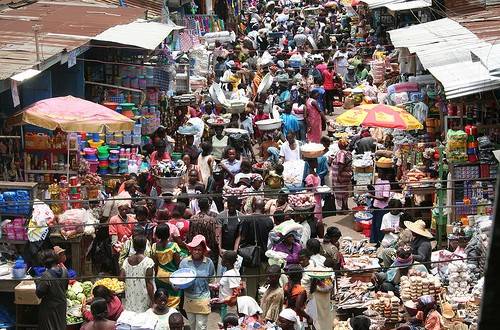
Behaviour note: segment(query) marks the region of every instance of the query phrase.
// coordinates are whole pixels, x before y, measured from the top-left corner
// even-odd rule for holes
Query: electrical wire
[[[373,273],[377,271],[385,271],[391,269],[405,269],[410,266],[391,266],[387,267],[375,267],[356,270],[340,269],[342,270],[314,270],[313,273],[340,274],[344,276],[366,273]],[[244,274],[236,275],[224,275],[202,276],[196,275],[196,279],[214,279],[227,277],[228,278],[257,278],[266,277],[274,274],[263,272],[265,273],[248,275]],[[486,256],[474,257],[458,258],[438,261],[416,262],[414,264],[430,265],[443,264],[458,261],[476,261],[486,259]],[[111,278],[111,279],[115,278],[120,280],[124,277],[113,275],[98,275],[81,276],[69,279],[72,280],[81,281],[81,282],[94,279]],[[137,279],[164,279],[168,280],[170,277],[155,276],[151,277],[143,276],[126,276],[126,280]],[[33,280],[40,282],[46,281],[50,282],[63,280],[64,281],[68,280],[68,278],[34,278]],[[306,274],[312,271],[304,270],[291,271],[285,270],[280,273],[282,275],[287,275],[301,273]],[[0,282],[7,281],[11,281],[20,282],[16,279],[0,279]],[[175,276],[179,279],[185,278],[188,279],[192,279],[192,276]]]

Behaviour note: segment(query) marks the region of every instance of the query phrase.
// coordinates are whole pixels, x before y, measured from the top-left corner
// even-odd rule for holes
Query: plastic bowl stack
[[[110,173],[115,174],[117,174],[119,165],[118,163],[119,161],[119,150],[117,149],[110,149],[109,154],[109,169]]]
[[[97,172],[99,161],[98,163],[97,153],[97,149],[95,148],[84,148],[84,156],[85,160],[89,163],[90,167],[90,171],[95,173],[96,172]]]

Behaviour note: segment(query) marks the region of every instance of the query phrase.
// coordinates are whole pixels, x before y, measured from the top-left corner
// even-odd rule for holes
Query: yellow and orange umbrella
[[[397,107],[381,104],[362,104],[352,109],[348,110],[336,118],[336,122],[340,125],[345,126],[352,126],[375,127],[409,130],[423,129],[423,125],[412,115],[404,110]]]

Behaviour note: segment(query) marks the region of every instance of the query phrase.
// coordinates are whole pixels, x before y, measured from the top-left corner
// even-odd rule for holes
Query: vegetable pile
[[[312,207],[315,205],[314,194],[304,191],[298,193],[294,195],[289,195],[288,197],[288,201],[292,208],[305,208]]]
[[[85,300],[90,297],[92,288],[93,286],[92,282],[88,281],[82,283],[77,281],[76,281],[71,285],[69,285],[66,293],[67,303],[67,311],[66,316],[68,324],[77,324],[83,322],[82,307]]]

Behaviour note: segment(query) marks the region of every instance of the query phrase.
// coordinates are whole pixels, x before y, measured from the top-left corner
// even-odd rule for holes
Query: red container
[[[98,164],[100,168],[107,168],[109,165],[109,161],[107,160],[99,160],[98,163],[100,164]]]
[[[71,177],[70,177],[69,181],[69,185],[72,186],[77,186],[78,184],[78,177],[74,176],[73,176]]]
[[[359,223],[361,226],[363,234],[366,237],[370,237],[371,235],[371,231],[372,221],[370,220],[366,220],[364,221],[360,221]]]
[[[102,105],[114,111],[115,111],[118,105],[118,103],[112,102],[103,102],[103,104]]]
[[[453,116],[457,115],[457,106],[453,104],[448,104],[447,107],[447,111],[449,116]]]
[[[477,126],[473,125],[466,125],[465,127],[465,131],[467,135],[475,136],[475,138],[478,134],[478,131]]]

